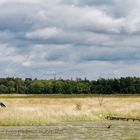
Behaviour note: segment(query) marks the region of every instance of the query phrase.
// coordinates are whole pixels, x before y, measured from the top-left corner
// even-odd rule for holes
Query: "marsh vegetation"
[[[41,125],[52,124],[68,122],[78,122],[93,121],[104,120],[104,118],[108,115],[116,115],[126,117],[133,117],[137,118],[138,116],[140,119],[140,96],[101,96],[103,97],[95,96],[86,96],[74,97],[70,96],[70,98],[67,96],[61,96],[49,95],[43,96],[45,95],[20,95],[2,95],[0,96],[0,100],[5,103],[7,107],[5,108],[0,108],[0,125],[3,126],[24,126]],[[100,100],[99,102],[99,98],[103,98]],[[100,104],[102,104],[102,108],[101,106]]]

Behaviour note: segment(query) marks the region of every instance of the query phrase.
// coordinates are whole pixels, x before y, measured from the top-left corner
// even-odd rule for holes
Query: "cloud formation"
[[[1,77],[10,76],[30,77],[44,78],[53,78],[53,76],[67,78],[86,77],[90,79],[95,79],[101,77],[107,78],[125,76],[139,76],[140,72],[139,62],[140,56],[140,19],[139,15],[140,9],[140,2],[136,0],[127,0],[125,1],[119,0],[54,0],[0,0],[0,61],[1,72],[0,73]]]

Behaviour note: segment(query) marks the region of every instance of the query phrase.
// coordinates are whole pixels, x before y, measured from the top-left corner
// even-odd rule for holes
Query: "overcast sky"
[[[86,77],[89,79],[96,79],[101,77],[108,78],[126,76],[140,76],[140,0],[0,0],[0,77],[14,76],[23,77],[23,78],[27,77],[47,79],[51,78],[55,76],[65,78]]]

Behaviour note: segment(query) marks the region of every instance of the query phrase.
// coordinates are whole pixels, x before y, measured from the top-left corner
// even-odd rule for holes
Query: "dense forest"
[[[27,78],[23,79],[19,78],[13,78],[7,77],[9,78],[0,78],[0,93],[6,93],[4,94],[13,93],[24,93],[28,94],[32,93],[43,94],[93,94],[98,93],[109,94],[113,94],[120,93],[125,94],[132,93],[132,94],[136,93],[140,93],[140,78],[136,77],[130,77],[115,79],[103,79],[103,78],[96,80],[90,80],[78,78],[76,80],[68,79],[69,80],[58,79],[42,80]]]

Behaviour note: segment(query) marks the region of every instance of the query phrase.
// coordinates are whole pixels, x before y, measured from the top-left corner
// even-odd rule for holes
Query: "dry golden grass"
[[[101,119],[107,115],[111,114],[115,114],[120,116],[135,117],[140,117],[140,97],[135,96],[137,97],[130,98],[124,97],[102,97],[70,98],[51,98],[47,97],[39,98],[1,98],[0,100],[5,103],[7,107],[5,108],[0,108],[0,124],[1,126],[8,125],[6,126],[21,125],[43,125],[51,123],[69,122],[78,121],[93,121]]]

